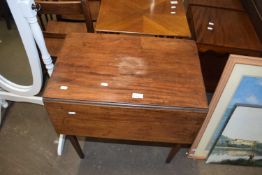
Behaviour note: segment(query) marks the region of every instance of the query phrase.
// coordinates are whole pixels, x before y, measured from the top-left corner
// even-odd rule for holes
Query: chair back
[[[59,15],[84,15],[85,19],[86,26],[87,28],[87,32],[94,32],[94,29],[91,15],[90,8],[88,0],[68,1],[41,1],[39,0],[35,3],[39,5],[40,9],[38,13],[40,14]]]

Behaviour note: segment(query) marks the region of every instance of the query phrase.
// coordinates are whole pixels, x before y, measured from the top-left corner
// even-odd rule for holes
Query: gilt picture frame
[[[215,142],[219,136],[229,117],[236,104],[258,105],[262,105],[262,63],[262,58],[234,55],[230,55],[229,59],[225,67],[222,75],[213,97],[209,106],[209,110],[206,118],[198,134],[189,151],[188,157],[198,159],[206,159]]]

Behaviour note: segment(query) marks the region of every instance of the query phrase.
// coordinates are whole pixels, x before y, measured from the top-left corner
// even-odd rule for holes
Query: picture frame
[[[262,114],[262,106],[252,105],[247,105],[237,104],[233,110],[223,129],[212,148],[207,159],[206,163],[214,163],[235,165],[252,166],[262,166]]]
[[[209,106],[209,110],[207,116],[192,145],[188,153],[188,158],[201,159],[206,159],[211,149],[219,135],[230,115],[236,104],[240,103],[256,105],[262,105],[262,97],[260,97],[258,102],[255,96],[250,95],[249,101],[241,97],[240,100],[236,99],[236,96],[246,96],[253,92],[252,88],[246,87],[244,86],[247,85],[251,86],[250,83],[258,81],[258,84],[262,79],[262,58],[245,56],[235,55],[230,55],[219,82],[213,97]],[[261,88],[262,91],[262,85]]]

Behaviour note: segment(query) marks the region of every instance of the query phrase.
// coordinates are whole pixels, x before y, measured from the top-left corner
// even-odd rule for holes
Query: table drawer
[[[48,100],[45,104],[51,120],[57,132],[68,135],[73,135],[95,137],[101,138],[120,139],[130,140],[149,141],[173,143],[179,143],[188,144],[192,143],[206,115],[206,110],[199,110],[199,111],[191,109],[183,110],[148,108],[130,107],[86,104],[49,102]]]
[[[194,35],[198,45],[199,51],[204,52],[208,50],[212,50],[222,52],[227,52],[237,54],[253,55],[256,56],[261,55],[262,45],[250,20],[247,14],[239,11],[236,11],[214,8],[195,6],[191,6],[191,11],[192,19],[193,21]]]

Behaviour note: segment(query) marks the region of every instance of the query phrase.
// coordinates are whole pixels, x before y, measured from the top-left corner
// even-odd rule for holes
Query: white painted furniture
[[[42,79],[43,79],[40,61],[38,51],[37,52],[36,42],[41,52],[42,58],[48,72],[49,76],[51,76],[54,66],[51,59],[50,55],[47,50],[42,32],[40,27],[37,21],[37,15],[36,11],[31,8],[35,4],[34,0],[7,0],[10,9],[16,24],[30,64],[33,80],[33,84],[29,86],[25,86],[17,84],[8,80],[0,74],[0,125],[1,123],[1,108],[3,107],[7,109],[8,105],[7,101],[23,102],[27,102],[32,103],[43,105],[42,97],[37,96],[41,89],[42,85]],[[61,134],[59,138],[58,151],[58,155],[62,154],[65,136]]]

